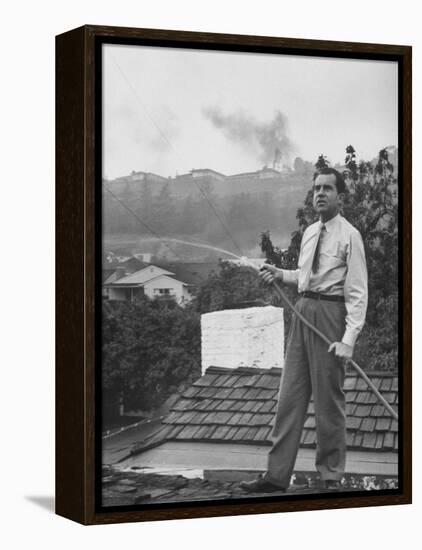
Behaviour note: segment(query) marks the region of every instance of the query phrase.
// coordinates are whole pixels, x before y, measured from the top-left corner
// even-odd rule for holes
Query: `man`
[[[268,456],[267,472],[263,476],[250,482],[242,482],[240,487],[249,492],[262,492],[285,491],[288,487],[299,447],[301,435],[311,394],[314,401],[317,438],[316,468],[325,487],[330,490],[339,488],[344,471],[346,450],[345,397],[343,390],[346,361],[352,358],[356,339],[364,324],[367,305],[367,274],[363,243],[359,232],[339,214],[345,190],[345,183],[340,173],[331,168],[324,168],[314,176],[313,203],[320,220],[308,227],[303,236],[297,270],[283,270],[267,264],[261,271],[262,279],[269,284],[276,280],[286,284],[297,285],[300,297],[296,307],[304,316],[333,342],[328,349],[325,342],[294,316],[287,344],[286,354],[278,401],[278,407],[272,434],[273,445]]]

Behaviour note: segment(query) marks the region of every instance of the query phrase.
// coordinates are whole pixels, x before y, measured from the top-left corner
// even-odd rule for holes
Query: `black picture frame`
[[[57,290],[56,315],[56,513],[83,524],[95,524],[295,511],[401,504],[411,503],[412,486],[411,347],[411,179],[412,168],[411,151],[412,140],[411,47],[407,46],[357,43],[145,29],[94,26],[88,25],[56,36],[56,286]],[[323,56],[344,58],[397,61],[399,70],[399,161],[401,240],[399,264],[400,268],[401,315],[399,391],[400,395],[399,420],[399,489],[358,494],[305,495],[287,499],[278,497],[253,498],[227,502],[205,502],[116,507],[105,509],[100,506],[101,476],[99,455],[101,447],[101,402],[98,336],[101,320],[101,287],[99,283],[101,250],[101,71],[100,50],[104,43],[113,43],[260,53]]]

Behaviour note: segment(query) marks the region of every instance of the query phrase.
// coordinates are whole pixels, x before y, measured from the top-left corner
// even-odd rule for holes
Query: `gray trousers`
[[[314,399],[317,443],[316,460],[316,468],[323,480],[340,480],[344,472],[346,449],[346,427],[344,383],[345,369],[342,362],[334,357],[334,353],[328,353],[328,345],[294,316],[288,339],[285,361],[280,387],[277,410],[272,435],[273,445],[269,453],[266,479],[284,488],[288,487],[298,451],[302,432],[311,393]],[[344,303],[306,298],[300,298],[295,307],[314,325],[332,341],[341,341],[345,328],[346,309]]]

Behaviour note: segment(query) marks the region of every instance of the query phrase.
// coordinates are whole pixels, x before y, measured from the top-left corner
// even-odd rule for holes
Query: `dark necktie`
[[[325,233],[326,229],[325,225],[323,223],[322,225],[319,234],[318,241],[316,246],[314,255],[312,263],[312,273],[316,273],[318,271],[319,265],[319,259],[321,243],[323,238],[323,234]]]

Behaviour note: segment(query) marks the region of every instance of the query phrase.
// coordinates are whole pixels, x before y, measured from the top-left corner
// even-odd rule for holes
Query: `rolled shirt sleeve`
[[[283,281],[283,283],[293,285],[297,285],[299,276],[300,269],[294,270],[288,270],[282,269]]]
[[[367,271],[363,241],[359,232],[355,230],[350,235],[349,249],[347,259],[348,270],[344,284],[344,294],[346,310],[346,327],[342,342],[353,348],[357,338],[364,325],[367,307],[368,295]]]
[[[298,268],[294,270],[281,269],[283,278],[283,283],[289,285],[293,285],[297,286],[299,282],[299,277],[303,262],[303,245],[301,244],[299,257],[298,262]],[[303,235],[302,244],[305,237],[306,233],[307,229]]]

